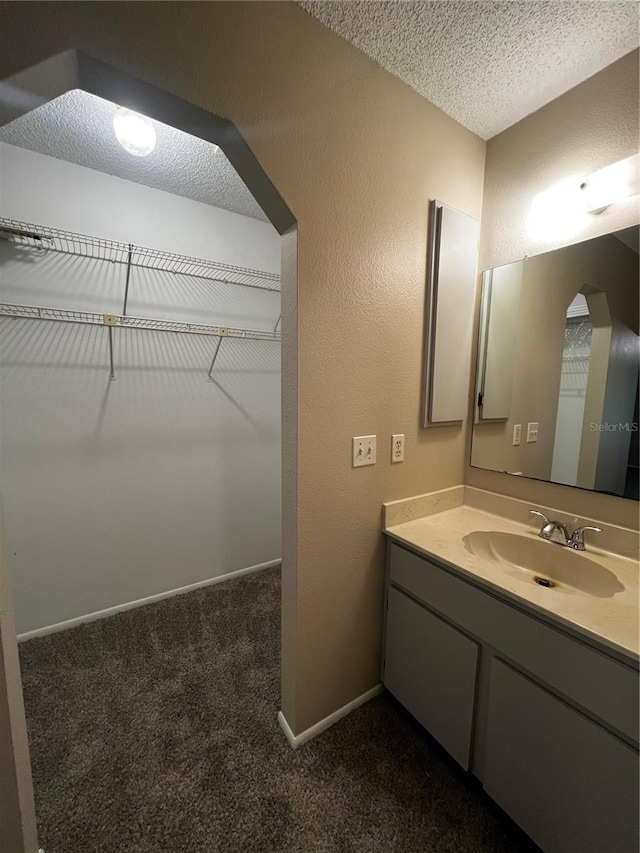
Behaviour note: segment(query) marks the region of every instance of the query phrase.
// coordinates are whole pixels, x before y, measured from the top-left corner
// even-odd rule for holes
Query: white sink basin
[[[475,531],[462,538],[468,552],[497,564],[504,570],[528,583],[536,583],[549,589],[550,593],[557,591],[603,598],[608,598],[625,589],[614,573],[583,553],[537,538],[495,531]]]

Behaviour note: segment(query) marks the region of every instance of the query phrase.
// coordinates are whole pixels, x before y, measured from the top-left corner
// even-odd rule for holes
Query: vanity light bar
[[[587,176],[580,185],[583,197],[583,202],[588,213],[595,214],[601,213],[613,204],[621,202],[640,194],[640,153],[630,157],[594,172]]]

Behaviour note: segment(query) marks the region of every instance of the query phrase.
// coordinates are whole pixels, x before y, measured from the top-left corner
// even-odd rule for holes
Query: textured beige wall
[[[550,479],[551,473],[561,374],[567,307],[583,286],[587,285],[606,293],[611,314],[638,333],[638,255],[610,234],[526,259],[524,266],[515,357],[511,414],[507,421],[474,425],[472,461],[475,466],[501,471],[518,471],[529,477]],[[608,351],[608,345],[603,357],[604,378],[599,411],[585,412],[585,422],[601,420]],[[526,423],[539,422],[539,437],[536,443],[526,443]],[[514,424],[523,425],[522,445],[514,447],[512,441]],[[596,456],[599,434],[587,430],[584,439],[595,443]],[[589,372],[596,366],[592,357]]]
[[[473,216],[480,216],[485,144],[292,3],[9,3],[3,5],[2,31],[6,36],[0,77],[68,48],[77,47],[235,122],[298,220],[297,388],[297,446],[284,446],[285,476],[297,467],[297,520],[285,512],[285,524],[296,525],[295,556],[285,549],[285,607],[296,607],[284,616],[288,640],[282,710],[297,734],[373,686],[379,679],[384,546],[379,531],[381,502],[459,484],[464,472],[464,432],[459,428],[419,429],[419,405],[428,200],[434,197]],[[350,436],[371,433],[378,434],[378,465],[354,470],[350,465]],[[390,434],[406,434],[406,462],[390,466]],[[295,311],[285,294],[284,336]],[[298,563],[297,584],[291,574],[294,556]]]
[[[564,178],[584,175],[637,153],[639,145],[639,112],[638,51],[634,51],[567,93],[489,141],[487,149],[480,256],[480,268],[485,269],[558,248],[562,243],[534,241],[528,236],[525,225],[531,198]],[[468,484],[554,507],[567,512],[638,527],[638,506],[636,502],[557,485],[535,482],[504,474],[467,467],[465,478]],[[585,231],[575,236],[572,243],[627,227],[640,221],[637,199],[618,205],[593,218]]]
[[[487,146],[480,257],[480,264],[483,270],[627,227],[638,222],[638,200],[631,200],[617,205],[590,219],[590,225],[570,240],[535,240],[527,233],[526,222],[532,198],[561,180],[574,176],[578,178],[639,152],[639,51],[636,50],[490,140]]]

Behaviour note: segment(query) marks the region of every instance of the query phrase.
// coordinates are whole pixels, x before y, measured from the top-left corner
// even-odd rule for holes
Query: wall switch
[[[533,443],[538,441],[538,432],[539,424],[536,422],[531,422],[527,424],[527,437],[526,439],[527,443]]]
[[[352,438],[352,466],[357,467],[376,464],[376,435],[370,436],[361,436]]]
[[[518,446],[521,444],[521,440],[522,424],[516,424],[513,428],[513,440],[512,442],[513,446]]]
[[[392,434],[391,453],[391,463],[404,462],[404,445],[405,439],[404,434]]]

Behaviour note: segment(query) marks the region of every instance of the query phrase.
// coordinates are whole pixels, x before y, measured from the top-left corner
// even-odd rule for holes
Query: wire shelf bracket
[[[223,339],[228,336],[228,331],[227,327],[220,327],[220,335],[214,351],[213,357],[210,368],[208,374],[208,380],[213,382],[212,374],[218,354],[220,350]]]
[[[130,243],[127,259],[126,271],[125,288],[123,306],[122,315],[126,315],[127,311],[127,307],[129,291],[132,260],[133,251],[133,247]]]
[[[110,314],[103,314],[103,322],[108,331],[109,356],[110,368],[110,379],[111,381],[115,380],[114,362],[113,339],[113,329],[117,324],[117,316]]]

